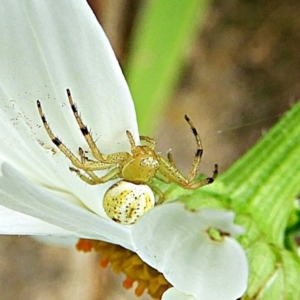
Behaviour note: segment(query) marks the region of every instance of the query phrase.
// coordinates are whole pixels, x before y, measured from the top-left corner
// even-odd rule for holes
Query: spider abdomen
[[[153,193],[150,187],[146,185],[139,184],[135,184],[122,180],[111,186],[106,192],[104,196],[103,205],[105,211],[108,216],[113,220],[119,223],[126,225],[134,224],[143,214],[155,206],[155,198]]]

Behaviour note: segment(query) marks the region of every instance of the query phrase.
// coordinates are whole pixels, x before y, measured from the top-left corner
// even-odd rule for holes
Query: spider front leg
[[[80,160],[65,146],[59,138],[55,136],[50,127],[43,112],[41,104],[39,100],[37,100],[37,107],[45,129],[52,142],[57,146],[60,150],[71,162],[74,166],[80,169],[87,171],[91,171],[104,170],[113,167],[121,161],[123,161],[127,159],[129,155],[128,153],[124,152],[115,153],[110,155],[106,155],[105,161],[94,161],[89,159],[84,156],[83,149],[79,150],[80,154]],[[87,136],[90,137],[89,132]]]
[[[71,93],[72,92],[68,89],[66,90],[69,102],[70,105],[78,125],[79,125],[80,130],[84,137],[88,145],[91,150],[93,156],[98,160],[102,162],[106,162],[106,159],[102,154],[98,148],[89,131],[85,125],[84,124],[79,114],[76,106],[74,102]]]
[[[45,129],[51,140],[65,155],[72,163],[75,166],[79,168],[83,168],[84,167],[81,161],[60,141],[60,139],[55,136],[49,126],[45,116],[43,112],[41,104],[39,100],[37,100],[37,105],[39,113],[43,123]]]

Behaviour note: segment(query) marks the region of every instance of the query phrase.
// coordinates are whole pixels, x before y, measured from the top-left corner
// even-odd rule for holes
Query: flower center
[[[142,261],[135,253],[120,246],[100,241],[92,240],[80,239],[76,246],[77,251],[89,252],[93,250],[100,254],[101,258],[98,264],[105,269],[110,262],[113,272],[118,273],[122,272],[127,276],[123,283],[123,287],[126,289],[130,289],[135,281],[139,284],[135,290],[136,296],[140,296],[144,293],[145,289],[153,299],[160,299],[162,295],[167,289],[171,287],[171,284],[167,282],[163,275]]]

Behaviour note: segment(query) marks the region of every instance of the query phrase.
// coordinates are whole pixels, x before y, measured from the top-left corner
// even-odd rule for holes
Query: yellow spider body
[[[159,167],[159,164],[157,156],[154,151],[147,146],[136,146],[132,151],[132,155],[130,155],[128,159],[123,163],[122,163],[120,168],[121,170],[122,177],[124,180],[138,184],[144,183],[148,183],[155,175]],[[127,134],[131,137],[128,131]]]
[[[48,124],[45,117],[39,99],[37,102],[38,109],[45,129],[52,141],[65,155],[70,160],[74,167],[70,167],[71,171],[76,173],[80,179],[91,185],[95,185],[116,179],[122,179],[117,185],[113,185],[106,193],[104,197],[104,208],[109,217],[118,222],[125,224],[132,224],[145,212],[154,206],[152,189],[158,197],[158,204],[164,200],[164,195],[154,183],[152,179],[156,178],[166,183],[175,183],[185,189],[197,189],[213,182],[219,172],[216,164],[212,177],[208,177],[202,180],[196,180],[198,167],[201,161],[203,150],[200,138],[193,124],[187,116],[184,117],[190,126],[195,138],[197,145],[193,163],[190,172],[186,178],[176,167],[170,152],[164,157],[154,151],[156,142],[152,138],[145,136],[140,136],[140,141],[148,143],[148,145],[136,145],[132,135],[128,130],[126,132],[131,148],[131,152],[118,152],[110,154],[102,154],[96,145],[86,126],[84,125],[71,96],[70,90],[67,90],[69,102],[76,120],[95,160],[92,160],[86,157],[83,150],[79,147],[79,158],[72,153],[53,133]],[[103,176],[99,177],[95,172],[101,170],[110,170]],[[146,189],[144,185],[148,186]]]

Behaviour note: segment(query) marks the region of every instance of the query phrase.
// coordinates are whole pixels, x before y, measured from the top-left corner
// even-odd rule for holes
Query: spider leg
[[[163,174],[164,173],[158,172],[157,172],[155,176],[155,178],[156,178],[165,183],[167,183],[167,184],[172,182],[172,181],[168,176]]]
[[[170,183],[172,182],[176,183],[182,187],[188,183],[188,179],[176,168],[173,161],[172,156],[171,157],[171,162],[169,156],[168,155],[168,159],[161,156],[159,156],[159,168],[155,176],[158,179],[166,183]]]
[[[69,89],[66,90],[70,105],[76,120],[85,139],[88,145],[91,150],[93,156],[98,160],[102,162],[104,162],[107,160],[105,156],[103,156],[98,148],[89,131],[85,125],[84,125],[80,116],[78,112],[75,104],[73,101],[71,93]]]
[[[170,149],[167,153],[167,157],[171,165],[176,168],[175,163],[173,157],[171,153],[171,151]]]
[[[48,135],[52,141],[65,155],[72,163],[75,167],[85,170],[89,171],[98,170],[102,170],[107,169],[115,165],[116,164],[109,161],[106,163],[95,161],[86,160],[83,153],[80,160],[63,144],[59,138],[54,135],[49,125],[43,112],[41,104],[39,100],[37,100],[37,107],[45,129]]]
[[[141,141],[145,141],[149,143],[150,144],[149,148],[152,150],[154,150],[155,146],[156,146],[156,142],[151,138],[147,136],[141,136],[141,135],[139,136]],[[136,147],[135,140],[134,142],[133,136],[131,132],[127,130],[126,133],[127,136],[131,146],[131,151],[134,151]]]
[[[86,159],[85,166],[90,170],[100,170],[109,168],[114,166],[117,164],[121,163],[127,159],[130,155],[125,152],[118,152],[113,154],[107,155],[103,155],[98,148],[88,129],[84,124],[79,114],[69,89],[67,89],[67,94],[70,105],[76,120],[85,139],[88,145],[91,150],[92,154],[100,163],[92,160]],[[135,148],[135,145],[132,134],[128,131],[126,132],[130,142],[132,148]],[[101,167],[103,168],[96,167],[96,164]],[[95,167],[92,166],[95,165]]]
[[[84,153],[83,149],[79,146],[79,153],[81,160],[81,162],[85,165],[88,170],[92,169],[93,171],[107,169],[115,166],[127,160],[130,155],[128,153],[124,152],[118,152],[108,155],[106,155],[107,161],[105,162],[101,162],[92,160],[85,156]],[[97,169],[92,167],[93,165],[97,165]],[[100,169],[99,166],[104,166]]]
[[[187,189],[197,189],[203,186],[213,183],[216,178],[218,174],[218,165],[216,164],[215,163],[214,168],[213,175],[202,180],[192,182],[189,184]]]
[[[143,141],[145,141],[149,143],[150,145],[150,147],[153,151],[154,149],[156,145],[156,144],[155,140],[147,136],[140,136],[140,140]]]
[[[131,132],[127,130],[126,133],[127,136],[131,147],[132,152],[134,149],[135,151],[136,146],[135,142],[133,138],[133,136]]]
[[[96,175],[95,175],[93,171],[85,171],[85,174],[83,173],[78,169],[71,167],[70,166],[70,171],[76,173],[76,174],[79,178],[87,183],[92,185],[94,183],[94,179]]]
[[[154,192],[158,197],[158,199],[156,203],[157,204],[161,204],[164,200],[164,195],[162,191],[154,184],[152,182],[148,182],[147,184]]]
[[[82,168],[82,164],[77,158],[53,133],[49,126],[42,110],[41,104],[39,100],[37,100],[37,105],[39,113],[46,131],[49,136],[54,144],[69,158],[73,165],[79,168]]]
[[[94,170],[100,170],[99,168],[100,166],[104,167],[101,169],[107,169],[111,167],[115,166],[115,163],[105,163],[97,161],[92,160],[85,156],[84,150],[80,147],[79,148],[78,152],[80,157],[81,162],[85,167],[86,168],[84,169],[89,169],[89,165],[90,166],[96,165],[97,167],[98,168]],[[86,170],[87,171],[89,170]]]
[[[201,161],[201,160],[203,153],[203,149],[201,140],[199,135],[196,129],[191,121],[187,115],[185,115],[185,119],[189,124],[195,137],[196,141],[198,147],[195,153],[194,162],[193,160],[192,168],[188,176],[188,182],[190,183],[194,180],[197,175],[197,170]],[[195,189],[196,189],[202,186],[212,183],[216,178],[218,174],[218,165],[216,164],[215,163],[212,177],[207,177],[206,179],[194,182],[194,184],[189,184],[190,188]]]
[[[188,175],[188,181],[190,182],[194,180],[197,174],[197,170],[201,161],[203,150],[202,143],[199,135],[197,131],[189,117],[186,114],[184,117],[187,122],[190,126],[193,134],[195,138],[197,145],[197,150],[196,150],[193,162],[192,167]]]
[[[84,152],[82,148],[80,146],[79,148],[79,152],[78,150],[82,164],[86,164],[87,161],[91,161],[89,158],[84,155]]]
[[[186,178],[170,161],[165,158],[160,156],[159,159],[159,168],[155,176],[158,179],[166,183],[170,183],[173,182],[177,184],[181,187],[185,189],[190,189],[192,190],[197,189],[203,186],[211,183],[214,181],[218,174],[218,166],[219,165],[215,164],[213,173],[212,177],[208,177],[205,179],[197,181],[189,181],[189,178]]]
[[[107,182],[108,181],[119,178],[120,176],[120,172],[119,168],[115,168],[109,171],[108,173],[101,177],[97,176],[94,172],[90,171],[85,171],[85,174],[81,172],[81,171],[72,167],[70,167],[70,171],[75,172],[80,179],[87,183],[91,185],[95,185]]]

